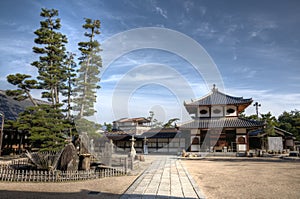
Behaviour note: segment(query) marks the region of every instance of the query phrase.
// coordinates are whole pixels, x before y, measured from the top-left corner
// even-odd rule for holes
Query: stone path
[[[168,198],[172,198],[176,199],[183,198],[204,198],[204,196],[201,192],[198,186],[181,163],[182,162],[174,157],[160,157],[152,163],[144,172],[128,189],[121,197],[121,199],[135,198],[139,199]]]

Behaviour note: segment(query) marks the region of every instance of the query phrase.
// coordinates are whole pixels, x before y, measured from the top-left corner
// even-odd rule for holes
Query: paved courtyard
[[[169,157],[163,156],[156,159],[143,173],[128,189],[120,199],[135,198],[140,198],[144,199],[149,198],[204,198],[198,186],[192,178],[187,171],[182,165],[180,160],[178,160],[174,157]]]

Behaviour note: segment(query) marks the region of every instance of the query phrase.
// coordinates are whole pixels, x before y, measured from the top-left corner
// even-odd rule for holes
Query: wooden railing
[[[124,167],[114,168],[109,167],[86,171],[61,171],[57,170],[51,171],[33,170],[29,170],[21,169],[25,166],[28,165],[28,161],[24,160],[16,160],[11,162],[8,164],[0,164],[0,181],[8,181],[31,182],[59,182],[76,181],[94,179],[109,177],[120,176],[126,175],[128,169]]]
[[[59,171],[58,170],[54,171],[50,171],[28,170],[17,170],[0,167],[0,180],[3,181],[9,181],[32,182],[55,182],[76,181],[94,179],[109,177],[119,176],[126,175],[126,173],[124,169],[117,169],[109,168],[99,171]]]
[[[31,182],[55,182],[76,181],[94,179],[109,177],[120,176],[125,175],[131,170],[136,170],[139,166],[139,160],[135,160],[130,157],[120,157],[112,159],[112,167],[104,167],[91,170],[87,171],[61,171],[57,170],[51,171],[46,171],[30,169],[30,164],[32,166],[29,162],[27,158],[15,160],[13,160],[0,164],[0,181],[8,181]]]

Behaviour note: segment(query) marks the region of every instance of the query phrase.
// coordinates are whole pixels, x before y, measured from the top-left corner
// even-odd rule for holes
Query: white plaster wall
[[[220,117],[224,116],[224,111],[222,106],[212,106],[211,111],[211,116],[214,117]],[[216,110],[219,109],[220,111],[220,113],[214,113],[214,110]]]
[[[238,152],[243,152],[247,150],[247,148],[246,144],[239,144],[237,145],[238,147],[237,146]]]
[[[225,116],[237,116],[237,107],[235,106],[227,106],[225,109]],[[231,109],[236,110],[232,113],[228,113],[227,110],[228,110]]]
[[[197,116],[198,117],[209,117],[210,116],[209,107],[198,107]],[[205,114],[201,114],[200,112],[201,110],[205,110],[208,112]]]

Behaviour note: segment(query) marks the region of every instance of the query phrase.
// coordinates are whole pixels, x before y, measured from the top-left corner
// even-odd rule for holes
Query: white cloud
[[[166,19],[168,19],[167,12],[168,11],[164,10],[161,8],[157,6],[155,8],[156,12],[160,14],[160,15]]]
[[[269,19],[265,16],[260,15],[258,16],[251,17],[249,20],[250,22],[247,26],[251,29],[249,33],[249,37],[250,39],[254,38],[258,38],[264,41],[266,41],[270,39],[272,32],[273,31],[279,27],[275,21]]]
[[[191,9],[195,8],[194,7],[194,2],[190,1],[184,1],[184,8],[187,13],[189,13]]]
[[[122,74],[116,74],[118,75],[112,74],[114,75],[111,75],[107,77],[101,79],[101,83],[115,83],[119,81],[123,76]]]
[[[255,76],[257,73],[257,71],[252,68],[251,68],[244,66],[237,66],[239,67],[235,67],[233,70],[233,72],[237,74],[238,76],[242,76],[246,78],[250,78],[248,79],[255,77]],[[238,59],[237,58],[235,54],[234,56],[234,60]]]
[[[297,109],[300,110],[300,103],[298,99],[300,98],[300,94],[298,93],[275,93],[274,91],[270,90],[257,90],[249,88],[242,88],[236,87],[238,88],[230,88],[225,91],[229,93],[227,94],[231,94],[234,96],[242,96],[245,98],[252,98],[256,103],[256,101],[260,103],[261,107],[259,109],[259,113],[265,114],[266,113],[270,112],[277,117],[285,111],[289,111]],[[255,107],[252,106],[254,105],[250,105],[246,110],[246,114],[250,115],[251,114],[255,114]]]

